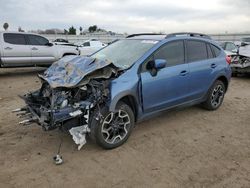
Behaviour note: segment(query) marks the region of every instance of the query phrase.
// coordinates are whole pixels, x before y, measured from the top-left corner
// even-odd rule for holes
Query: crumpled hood
[[[89,57],[77,56],[67,56],[54,63],[45,71],[43,75],[39,75],[40,78],[47,81],[52,88],[63,87],[73,87],[79,84],[83,79],[85,77],[89,74],[95,71],[103,68],[106,67],[112,63],[108,61],[99,60],[94,58]]]

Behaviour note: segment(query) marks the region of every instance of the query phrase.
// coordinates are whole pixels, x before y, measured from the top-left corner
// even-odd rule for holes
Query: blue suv
[[[102,49],[88,57],[74,56],[68,56],[56,62],[41,75],[39,75],[42,85],[40,89],[22,96],[26,103],[24,107],[14,111],[23,111],[25,119],[19,123],[26,124],[35,122],[42,126],[44,130],[51,130],[57,128],[70,132],[79,149],[86,143],[85,136],[87,135],[103,148],[110,149],[120,146],[128,139],[136,122],[141,121],[164,110],[182,106],[200,104],[208,110],[215,110],[220,107],[228,87],[231,75],[230,60],[225,54],[222,48],[207,35],[195,33],[176,33],[168,35],[154,34],[138,34],[130,35],[125,39],[117,41]]]

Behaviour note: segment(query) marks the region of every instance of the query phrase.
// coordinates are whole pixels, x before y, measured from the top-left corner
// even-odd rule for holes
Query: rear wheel
[[[218,109],[221,105],[223,101],[225,92],[225,85],[222,81],[218,80],[217,80],[209,90],[207,100],[203,103],[203,107],[209,110],[214,110]]]
[[[125,143],[128,138],[129,137],[134,126],[134,115],[132,109],[126,104],[120,101],[117,105],[116,111],[114,112],[110,112],[107,107],[103,107],[100,111],[101,115],[102,113],[102,117],[99,121],[95,118],[92,119],[91,126],[90,125],[91,130],[90,134],[92,139],[100,146],[106,149],[112,149],[117,147]]]

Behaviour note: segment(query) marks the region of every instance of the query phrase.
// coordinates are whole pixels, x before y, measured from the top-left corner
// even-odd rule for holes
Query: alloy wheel
[[[106,142],[110,144],[115,144],[123,140],[126,136],[127,135],[131,125],[130,120],[129,114],[125,111],[123,110],[119,110],[116,112],[110,112],[105,118],[102,124],[101,132],[103,137],[105,141]]]
[[[218,107],[221,103],[223,99],[224,95],[224,90],[222,85],[217,85],[214,89],[212,93],[211,99],[211,103],[214,108]]]

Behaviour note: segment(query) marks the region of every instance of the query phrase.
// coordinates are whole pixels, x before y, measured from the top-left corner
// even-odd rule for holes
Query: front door
[[[142,95],[143,109],[145,113],[169,108],[186,102],[188,98],[188,89],[189,69],[188,64],[185,63],[184,52],[184,43],[181,39],[177,41],[171,42],[166,44],[154,53],[151,59],[143,65],[141,76],[141,87]],[[150,68],[146,65],[153,59],[166,59],[167,63],[166,67],[159,70],[156,75],[152,75]]]
[[[49,64],[53,63],[56,59],[56,54],[55,46],[48,46],[49,41],[45,38],[41,36],[35,35],[28,35],[29,45],[31,50],[32,56],[32,63],[35,64],[39,65],[40,64]]]

